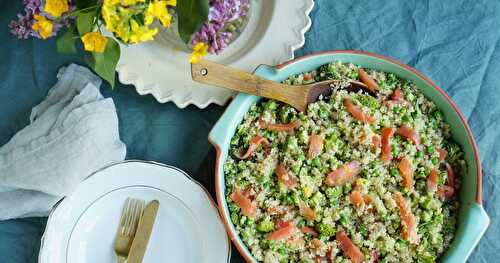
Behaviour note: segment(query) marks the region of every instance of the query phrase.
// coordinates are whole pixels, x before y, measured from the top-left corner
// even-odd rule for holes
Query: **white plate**
[[[160,206],[148,247],[143,262],[228,262],[230,257],[230,244],[216,207],[208,192],[186,174],[177,168],[150,162],[129,161],[107,167],[95,173],[78,186],[72,193],[58,204],[49,217],[39,256],[39,263],[59,263],[63,262],[78,263],[118,262],[113,250],[113,243],[123,203],[127,197],[140,198],[148,201],[156,199],[160,201]]]
[[[165,34],[160,33],[158,40],[137,45],[121,46],[121,56],[117,66],[120,81],[125,84],[133,84],[140,95],[152,94],[161,103],[172,101],[179,107],[183,108],[191,104],[204,108],[212,103],[223,105],[234,93],[230,91],[193,82],[190,75],[189,54],[172,49]],[[252,0],[251,14],[247,26],[240,36],[226,49],[219,56],[207,56],[208,59],[248,71],[253,71],[258,65],[263,64],[275,65],[288,60],[293,59],[295,50],[303,46],[304,42],[304,34],[309,28],[311,24],[309,14],[314,4],[313,0]]]

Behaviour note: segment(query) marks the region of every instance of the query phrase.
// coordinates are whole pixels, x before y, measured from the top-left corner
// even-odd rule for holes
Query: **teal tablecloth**
[[[500,1],[483,1],[445,0],[439,1],[383,1],[317,0],[312,14],[313,26],[306,36],[305,46],[297,52],[297,56],[328,49],[359,49],[390,56],[419,69],[445,89],[457,103],[467,117],[480,148],[484,170],[484,205],[492,220],[489,230],[471,257],[469,262],[500,262],[500,226],[498,220],[500,216],[500,195],[498,191],[500,183],[500,62]],[[104,94],[113,98],[118,110],[121,137],[127,145],[127,159],[153,160],[177,166],[192,174],[210,188],[213,152],[206,139],[208,132],[224,109],[218,106],[211,106],[203,110],[192,107],[181,110],[171,103],[159,104],[150,96],[139,96],[132,87],[121,85],[113,92],[106,87],[101,88]],[[57,68],[70,62],[82,62],[78,57],[56,54],[53,41],[17,40],[8,33],[8,23],[20,9],[20,1],[0,0],[0,145],[4,144],[19,130],[27,124],[30,109],[44,97],[49,87],[54,83]],[[0,263],[36,262],[40,237],[43,232],[44,219],[33,218],[0,222]],[[242,259],[234,249],[232,261],[238,262]]]

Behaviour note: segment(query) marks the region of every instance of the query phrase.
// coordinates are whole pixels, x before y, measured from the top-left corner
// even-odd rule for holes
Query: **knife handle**
[[[130,250],[129,257],[128,255],[127,263],[142,263],[147,247],[156,217],[159,206],[159,201],[153,199],[146,207],[143,214],[140,219]]]

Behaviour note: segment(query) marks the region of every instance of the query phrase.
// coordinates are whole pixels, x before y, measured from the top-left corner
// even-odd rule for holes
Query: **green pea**
[[[349,222],[349,218],[347,216],[343,215],[342,215],[339,221],[344,227],[347,227]]]
[[[298,115],[298,117],[300,120],[305,121],[307,120],[307,116],[302,112],[301,111]]]
[[[404,114],[406,115],[403,115],[402,120],[405,122],[411,122],[411,118],[408,114]]]
[[[439,158],[437,157],[432,157],[431,162],[433,163],[431,164],[437,165],[439,162]]]
[[[421,117],[421,113],[418,111],[414,111],[416,112],[412,112],[412,114],[411,114],[414,120],[415,119],[419,119]]]
[[[344,194],[345,194],[349,193],[352,189],[352,184],[350,183],[348,183],[343,186]]]
[[[420,203],[423,208],[427,210],[430,209],[432,200],[433,199],[429,196],[428,196]]]
[[[236,224],[237,223],[239,218],[237,213],[231,213],[231,218],[232,222]]]
[[[330,111],[323,105],[322,104],[319,108],[319,114],[320,118],[321,118],[325,119],[329,117]]]
[[[409,242],[400,238],[397,240],[397,243],[402,247],[406,247],[409,243]]]
[[[396,75],[392,73],[389,73],[387,77],[388,80],[391,81],[396,81],[397,79]]]
[[[298,205],[300,200],[296,192],[292,192],[291,197],[293,204]]]
[[[354,79],[354,80],[358,79],[358,75],[357,71],[351,71],[348,75],[348,76],[350,79]]]
[[[262,175],[258,177],[258,182],[262,184],[266,182],[266,177]]]
[[[241,232],[241,237],[242,235],[243,240],[248,240],[251,235],[252,234],[248,233],[250,232],[245,230]]]
[[[298,148],[298,141],[296,137],[288,137],[287,142],[287,148],[290,149],[294,149]]]
[[[320,167],[321,166],[321,162],[320,158],[317,157],[312,160],[312,165],[316,167]]]
[[[422,221],[427,222],[431,220],[432,218],[432,213],[429,211],[423,211],[421,215]]]
[[[297,227],[300,228],[301,228],[305,226],[305,220],[300,218],[298,222],[297,223]]]
[[[358,229],[359,233],[363,236],[367,236],[368,232],[367,228],[365,228],[367,227],[361,224]]]
[[[296,164],[294,165],[293,165],[291,169],[293,173],[298,174],[300,170],[301,166],[302,165]]]
[[[441,111],[437,110],[432,113],[432,118],[436,120],[438,120],[442,118],[442,114]]]
[[[429,154],[433,154],[435,149],[434,150],[434,146],[432,145],[431,145],[427,147],[427,151]]]
[[[391,168],[390,172],[391,176],[396,177],[400,174],[399,173],[397,169],[395,168]]]
[[[330,201],[334,200],[335,202],[337,198],[341,195],[343,191],[342,186],[334,186],[336,187],[331,187],[326,189],[325,192],[328,198]]]

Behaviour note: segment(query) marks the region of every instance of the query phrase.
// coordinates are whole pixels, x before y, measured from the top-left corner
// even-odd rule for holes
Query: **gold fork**
[[[127,198],[123,207],[122,210],[119,227],[115,238],[114,249],[118,257],[118,263],[124,263],[129,253],[130,249],[137,227],[139,221],[143,213],[145,202],[142,200],[131,198]]]

